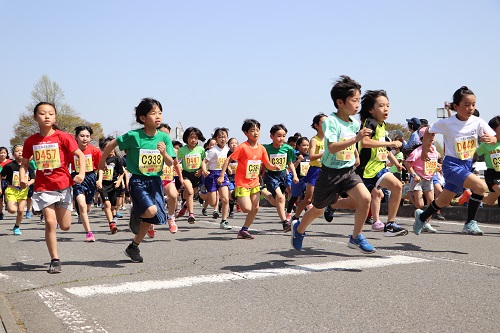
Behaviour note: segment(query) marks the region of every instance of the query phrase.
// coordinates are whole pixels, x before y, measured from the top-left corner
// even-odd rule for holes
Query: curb
[[[8,302],[4,295],[0,295],[0,318],[1,322],[0,329],[0,333],[17,333],[21,332],[12,313],[8,304]]]

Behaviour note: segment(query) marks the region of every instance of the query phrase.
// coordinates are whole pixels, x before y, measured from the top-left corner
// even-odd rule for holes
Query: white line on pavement
[[[251,280],[292,275],[309,274],[309,273],[340,270],[357,270],[367,268],[383,267],[393,265],[429,262],[430,260],[406,256],[397,255],[379,258],[370,258],[354,260],[349,260],[312,264],[292,266],[285,268],[255,270],[209,275],[192,276],[168,280],[157,280],[130,282],[115,284],[109,284],[79,287],[65,288],[67,292],[80,297],[88,297],[107,294],[113,294],[139,292],[145,292],[153,290],[179,288],[211,283],[220,283],[228,281],[247,280]]]
[[[47,289],[45,290],[37,291],[42,300],[56,316],[63,322],[66,327],[68,332],[108,332],[102,327],[96,321],[87,319],[87,316],[80,311],[73,305],[69,303],[69,298],[57,292]]]

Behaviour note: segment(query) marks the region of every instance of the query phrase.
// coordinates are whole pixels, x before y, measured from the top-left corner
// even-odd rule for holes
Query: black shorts
[[[192,183],[193,189],[197,187],[201,184],[201,177],[197,177],[195,176],[195,172],[188,172],[183,170],[182,173],[183,178],[187,179]]]
[[[500,185],[500,172],[495,171],[494,169],[490,169],[488,168],[484,173],[485,181],[490,191],[494,192],[493,185]]]
[[[362,179],[355,173],[354,168],[335,169],[324,166],[322,166],[317,180],[312,199],[312,203],[315,208],[321,209],[326,207],[331,204],[335,203],[341,194],[348,191],[360,183],[363,183]]]
[[[115,188],[115,187],[112,181],[110,184],[103,184],[102,188],[98,190],[99,193],[102,201],[105,202],[105,201],[109,201],[112,207],[116,206],[116,201],[117,197],[121,195],[119,192],[123,193],[123,191],[119,189]]]

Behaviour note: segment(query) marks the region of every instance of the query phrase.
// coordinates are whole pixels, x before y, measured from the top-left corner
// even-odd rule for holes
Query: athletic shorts
[[[8,186],[5,190],[5,197],[7,202],[17,202],[22,200],[26,200],[28,196],[28,192],[29,190],[28,188],[22,189],[18,189],[14,187]]]
[[[95,194],[97,189],[96,184],[97,176],[95,172],[87,172],[84,179],[81,184],[77,184],[73,185],[73,195],[74,199],[81,194],[84,194],[86,203],[89,205],[93,203]]]
[[[64,208],[71,211],[73,210],[72,200],[73,202],[72,193],[72,189],[73,188],[69,187],[64,189],[52,191],[34,192],[32,197],[33,203],[33,211],[41,211],[45,208],[55,203],[55,208]]]
[[[494,192],[493,186],[496,185],[500,185],[500,172],[495,171],[494,169],[490,169],[488,168],[484,173],[485,181],[488,186],[489,190],[492,192]]]
[[[264,179],[264,183],[266,186],[267,190],[269,190],[274,198],[276,197],[276,192],[277,188],[280,188],[281,192],[284,193],[287,186],[287,175],[285,170],[281,171],[270,171],[268,170],[265,175]]]
[[[1,187],[2,191],[0,195],[0,198],[3,198],[4,196],[4,194],[8,186],[8,183],[6,179],[1,179]]]
[[[387,175],[391,174],[388,168],[383,168],[372,178],[362,178],[363,182],[369,191],[370,193],[374,188],[378,188],[381,182]]]
[[[163,187],[161,177],[150,177],[137,175],[133,174],[130,180],[129,187],[130,195],[133,205],[131,213],[137,216],[141,215],[150,207],[154,205],[157,207],[157,214],[151,218],[142,218],[142,221],[153,224],[166,224],[166,216]]]
[[[197,177],[195,176],[195,172],[188,172],[183,170],[182,173],[183,178],[186,179],[187,179],[192,183],[193,189],[197,187],[201,184],[202,180],[201,177]]]
[[[471,174],[473,160],[461,160],[457,158],[449,156],[445,156],[444,160],[442,165],[443,175],[445,179],[445,183],[444,188],[448,190],[457,194],[463,190],[463,184],[466,178]]]
[[[320,172],[321,168],[316,166],[310,166],[306,175],[303,179],[304,179],[305,183],[315,186]]]
[[[260,186],[257,186],[252,188],[236,187],[234,193],[236,198],[241,197],[249,197],[251,194],[260,193]]]
[[[412,177],[412,179],[410,183],[410,186],[408,191],[419,191],[428,192],[433,190],[434,186],[432,179],[429,180],[421,178],[421,182],[417,182],[416,183],[415,178]]]
[[[210,175],[206,176],[204,181],[205,187],[207,192],[214,192],[218,190],[220,188],[225,186],[229,187],[230,183],[228,179],[227,174],[224,174],[224,180],[222,184],[220,186],[217,182],[218,177],[219,178],[221,171],[222,170],[210,170]]]
[[[286,182],[287,187],[292,185],[293,183],[293,176],[292,172],[288,172],[287,175],[287,184]]]
[[[301,178],[297,184],[293,183],[291,185],[291,193],[292,197],[301,197],[303,194],[306,188],[306,183],[304,180],[304,178]]]
[[[34,190],[34,184],[33,184],[28,187],[28,191],[27,198],[31,198],[33,196]]]
[[[312,203],[315,208],[322,209],[336,202],[340,194],[348,191],[353,188],[358,184],[363,182],[361,178],[355,173],[354,168],[335,169],[324,166],[322,166],[313,194]]]
[[[119,189],[123,194],[123,191],[118,188],[115,188],[113,181],[109,184],[103,184],[102,188],[98,190],[99,193],[102,201],[105,202],[105,201],[109,201],[112,207],[116,206],[116,202],[117,198],[119,195]]]

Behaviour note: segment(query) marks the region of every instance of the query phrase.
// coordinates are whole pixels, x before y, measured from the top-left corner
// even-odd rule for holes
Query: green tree
[[[39,131],[38,124],[34,121],[33,108],[40,102],[49,102],[56,106],[57,114],[57,119],[56,124],[60,130],[74,134],[74,128],[77,126],[86,125],[91,127],[94,131],[92,144],[97,146],[97,140],[103,136],[103,131],[102,126],[99,122],[93,123],[81,118],[77,112],[70,105],[65,102],[64,92],[56,82],[51,80],[47,75],[43,75],[35,85],[31,94],[31,101],[26,107],[26,111],[19,115],[19,119],[14,128],[14,135],[10,140],[10,145],[22,144],[27,137]]]

